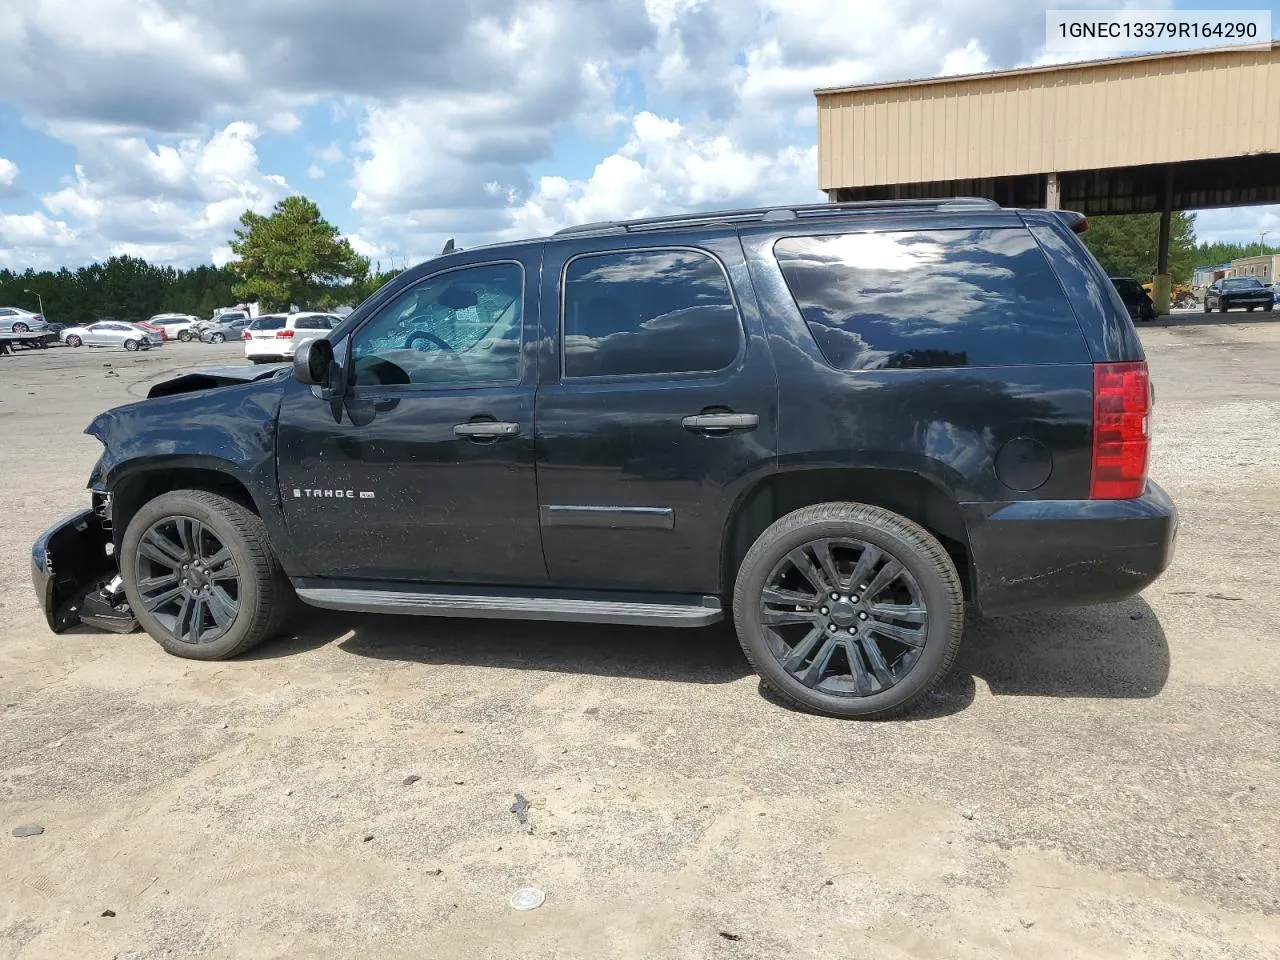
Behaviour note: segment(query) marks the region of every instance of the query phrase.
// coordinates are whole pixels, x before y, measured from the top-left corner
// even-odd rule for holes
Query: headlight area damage
[[[139,627],[126,599],[112,543],[111,497],[103,488],[103,461],[99,461],[89,481],[93,494],[92,507],[78,511],[45,531],[32,546],[32,581],[50,628],[57,634],[79,623],[115,632],[131,632]],[[266,379],[279,374],[286,364],[256,367],[230,367],[203,369],[152,386],[145,401]],[[120,441],[120,430],[132,422],[116,409],[97,416],[86,431],[110,449]]]
[[[114,632],[127,633],[137,629],[138,625],[129,608],[113,554],[107,495],[94,491],[94,507],[84,509],[64,519],[44,532],[35,542],[32,549],[32,582],[50,628],[57,634],[79,623]]]

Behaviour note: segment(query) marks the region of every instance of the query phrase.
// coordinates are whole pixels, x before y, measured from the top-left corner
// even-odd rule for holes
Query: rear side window
[[[304,318],[299,318],[296,322],[295,329],[315,330],[320,329],[329,329],[329,325],[325,318],[319,317],[308,317]]]
[[[739,354],[743,329],[724,273],[718,262],[704,252],[683,249],[620,252],[576,257],[565,268],[563,315],[564,377],[651,375],[720,371],[732,364]]]
[[[867,233],[783,238],[775,246],[775,255],[788,286],[823,355],[832,366],[848,370],[1089,362],[1089,354],[1073,311],[1057,279],[1031,234],[1023,228],[1005,228]]]

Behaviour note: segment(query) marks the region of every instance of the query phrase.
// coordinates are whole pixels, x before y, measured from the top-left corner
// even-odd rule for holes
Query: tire
[[[1273,312],[1274,303],[1270,304],[1266,304],[1262,308],[1264,312]]]
[[[1253,312],[1255,308],[1254,306],[1248,306],[1247,308],[1247,312]]]
[[[182,342],[190,342],[193,337],[192,333],[188,330],[183,330],[178,332],[177,339]]]
[[[902,712],[926,694],[949,671],[959,649],[964,623],[963,592],[954,563],[936,538],[914,522],[882,508],[858,503],[826,503],[798,509],[774,522],[750,547],[736,577],[733,601],[734,622],[744,654],[765,683],[788,702],[803,709],[841,718],[882,719]],[[865,555],[856,545],[880,551],[870,559],[874,582],[896,561],[903,570],[869,596],[858,597],[858,583],[839,584],[849,602],[819,606],[773,602],[775,616],[791,619],[782,632],[765,625],[765,586],[791,591],[787,595],[826,601],[830,593],[801,577],[789,558],[803,552],[819,579],[828,579],[811,548],[816,541],[826,541],[837,577],[844,579],[856,574]],[[813,641],[796,672],[810,674],[831,645],[830,661],[844,664],[845,675],[825,675],[821,666],[816,682],[805,683],[783,665],[782,657]],[[883,618],[886,597],[918,617],[923,606],[923,622],[904,629],[909,618]],[[913,635],[912,647],[877,632],[878,625]],[[870,615],[871,607],[881,608],[881,619]],[[862,631],[855,639],[846,632],[850,627]],[[855,670],[849,656],[857,657],[861,669]],[[830,633],[831,624],[837,624],[840,632]],[[880,658],[873,664],[872,648]]]
[[[30,331],[29,325],[24,322],[15,322],[12,326],[12,331],[16,334],[24,334]]]
[[[82,341],[80,337],[75,335],[67,336],[66,342],[68,346],[75,348],[82,346]]]
[[[210,336],[210,342],[214,344],[220,344],[225,342],[226,338],[224,334],[220,333],[215,333]]]
[[[132,339],[126,339],[123,344],[124,349],[129,352],[134,352],[138,350],[140,346],[139,341]]]
[[[218,494],[196,490],[176,490],[147,502],[130,521],[121,544],[120,565],[126,596],[141,626],[170,654],[194,660],[220,660],[236,656],[277,633],[290,607],[291,588],[269,545],[267,529],[260,518],[245,507]],[[172,588],[164,581],[186,575],[175,566],[172,574],[164,574],[176,560],[155,563],[157,536],[183,561],[195,564],[203,562],[210,573],[191,571],[191,575],[207,585],[206,596],[183,591],[176,582]],[[181,593],[170,601],[154,604],[165,593]],[[215,566],[207,562],[225,553],[227,557]],[[183,549],[183,543],[201,544],[200,549]],[[234,601],[234,615],[229,615],[226,600]],[[234,567],[234,582],[225,572]],[[140,554],[145,536],[148,552]],[[150,611],[143,589],[153,602]],[[215,616],[215,607],[222,611],[222,618]],[[185,537],[176,527],[182,523]]]
[[[1224,314],[1228,312],[1228,304],[1224,301],[1219,301],[1219,312]]]
[[[1211,312],[1211,310],[1208,299],[1206,298],[1203,305],[1203,311],[1206,315]]]

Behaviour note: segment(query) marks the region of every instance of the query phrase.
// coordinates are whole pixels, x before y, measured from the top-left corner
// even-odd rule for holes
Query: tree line
[[[1089,218],[1089,229],[1082,237],[1109,275],[1133,277],[1141,282],[1149,282],[1156,273],[1158,250],[1159,214],[1140,214],[1134,215],[1100,216]],[[1196,267],[1225,263],[1243,257],[1259,255],[1260,250],[1271,253],[1280,252],[1280,247],[1218,242],[1195,242],[1195,213],[1175,212],[1171,219],[1169,259],[1169,271],[1173,283],[1188,283]]]

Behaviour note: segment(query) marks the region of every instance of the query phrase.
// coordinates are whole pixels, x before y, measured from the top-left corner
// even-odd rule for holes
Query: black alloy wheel
[[[851,538],[821,539],[796,547],[774,566],[761,595],[760,617],[768,632],[771,651],[786,671],[803,685],[822,693],[861,697],[890,690],[913,668],[925,646],[929,616],[918,583],[899,560],[874,545]]]
[[[153,523],[142,535],[135,558],[134,581],[145,608],[175,640],[189,644],[203,644],[218,640],[233,626],[240,610],[241,578],[239,569],[231,552],[211,530],[193,517],[170,516]]]
[[[802,508],[779,519],[760,535],[743,560],[734,588],[734,620],[744,652],[767,684],[797,706],[836,716],[870,719],[893,715],[923,696],[949,669],[958,651],[964,622],[963,593],[953,560],[932,533],[905,517],[876,506],[856,503],[825,503]]]

